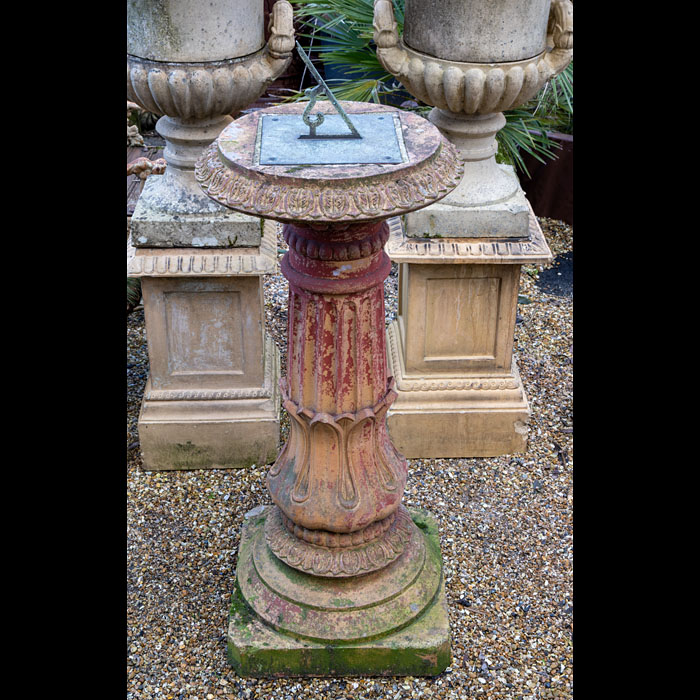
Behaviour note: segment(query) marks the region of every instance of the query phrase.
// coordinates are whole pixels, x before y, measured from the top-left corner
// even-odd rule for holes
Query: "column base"
[[[182,391],[153,392],[150,377],[146,385],[138,425],[140,443],[144,470],[177,470],[217,468],[241,468],[273,462],[279,450],[280,422],[280,405],[277,384],[279,373],[279,351],[273,340],[268,336],[265,354],[265,383],[262,387],[229,391],[193,392]],[[198,393],[204,398],[191,398]]]
[[[451,662],[449,624],[437,523],[432,514],[411,508],[408,512],[425,544],[426,564],[416,578],[426,582],[431,575],[425,573],[432,565],[439,576],[434,595],[425,608],[406,625],[383,635],[370,636],[362,640],[338,640],[327,638],[328,630],[335,630],[339,637],[350,628],[342,624],[343,615],[361,617],[368,626],[379,620],[390,626],[390,619],[386,617],[388,606],[395,606],[395,616],[405,615],[406,611],[400,610],[402,594],[413,600],[411,582],[403,592],[380,603],[368,602],[370,596],[381,597],[382,588],[376,585],[379,578],[390,580],[392,585],[399,586],[404,556],[389,566],[385,574],[381,571],[343,581],[305,574],[274,560],[272,553],[260,555],[260,547],[266,547],[264,536],[265,521],[275,507],[268,507],[258,516],[244,523],[240,541],[236,584],[231,603],[228,632],[228,660],[240,676],[266,677],[429,676],[440,674]],[[297,599],[306,589],[318,605],[298,605],[281,599],[276,623],[281,627],[312,625],[322,639],[285,633],[261,619],[245,600],[242,590],[254,590],[258,557],[275,567],[281,577],[292,590],[290,595]],[[270,607],[265,605],[265,614],[269,613]]]
[[[413,412],[399,410],[388,416],[388,426],[391,437],[398,450],[408,459],[425,458],[452,458],[491,457],[522,452],[526,451],[529,414],[527,410],[511,410],[495,408],[461,409],[450,412],[437,410],[432,411],[424,407]]]
[[[402,361],[402,353],[398,324],[395,320],[387,330],[389,373],[395,377],[398,397],[387,413],[387,426],[394,445],[407,458],[432,458],[489,457],[526,451],[530,410],[519,373],[513,358],[511,372],[506,374],[462,374],[458,376],[441,375],[414,377],[406,376]]]

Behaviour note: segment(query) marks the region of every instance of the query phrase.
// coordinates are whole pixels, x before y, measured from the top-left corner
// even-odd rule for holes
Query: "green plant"
[[[326,69],[339,69],[349,78],[344,80],[327,79],[328,84],[336,98],[346,100],[380,102],[382,98],[398,92],[403,88],[379,63],[374,49],[373,34],[373,0],[321,0],[315,3],[304,0],[289,0],[295,7],[295,17],[301,21],[303,28],[297,33],[304,50],[316,52]],[[394,0],[394,9],[397,22],[403,27],[403,14],[404,0]],[[300,99],[304,94],[300,92],[290,96],[292,100]]]
[[[314,50],[328,73],[335,69],[341,71],[345,78],[326,80],[336,99],[379,103],[404,98],[402,106],[426,115],[432,107],[415,103],[413,98],[407,99],[402,87],[381,65],[376,55],[373,39],[373,0],[289,0],[295,7],[295,15],[302,23],[298,36],[305,51]],[[512,164],[519,170],[528,174],[520,153],[528,153],[541,162],[556,157],[554,150],[560,146],[549,138],[548,131],[556,130],[571,134],[573,130],[573,62],[566,70],[547,84],[536,97],[521,108],[505,112],[506,124],[497,135],[499,151],[496,157],[498,162]],[[395,18],[401,33],[404,19],[404,0],[393,0]],[[301,90],[289,96],[288,100],[297,101],[306,98]]]
[[[156,122],[157,122],[161,115],[149,111],[132,102],[127,102],[127,117],[129,124],[137,126],[140,134],[146,131],[154,130]]]
[[[140,278],[135,278],[127,277],[127,313],[131,312],[139,303],[141,299],[141,283]]]
[[[546,84],[536,97],[528,103],[528,107],[536,118],[549,129],[568,134],[573,134],[573,60],[565,70]]]

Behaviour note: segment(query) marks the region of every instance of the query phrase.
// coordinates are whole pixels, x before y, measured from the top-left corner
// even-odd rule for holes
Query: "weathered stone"
[[[261,226],[260,219],[229,210],[204,197],[193,178],[185,182],[180,178],[173,178],[166,171],[165,175],[147,179],[134,211],[131,222],[131,236],[133,245],[140,248],[239,248],[260,246]]]
[[[395,377],[398,396],[386,415],[391,438],[407,458],[430,457],[485,457],[522,451],[526,448],[529,406],[512,354],[520,269],[522,264],[540,264],[552,258],[534,214],[528,204],[529,236],[523,240],[472,238],[422,238],[403,236],[400,221],[393,221],[387,252],[399,265],[399,314],[387,330],[389,372]]]
[[[512,166],[500,165],[499,169],[504,173],[505,177],[515,184],[512,192],[500,202],[492,198],[494,190],[493,180],[479,178],[481,168],[477,167],[469,170],[458,187],[444,199],[422,210],[408,214],[406,218],[406,236],[417,238],[506,238],[515,239],[526,238],[528,234],[529,205]]]
[[[181,401],[175,406],[156,406],[151,402],[143,404],[138,423],[144,470],[167,470],[222,469],[243,468],[271,462],[277,453],[280,426],[279,411],[269,402],[267,408],[241,405],[242,402],[219,402],[220,420],[205,421],[207,417],[200,402],[188,404]],[[154,415],[158,408],[177,408],[178,412],[159,416],[160,420],[155,420]]]
[[[128,42],[131,50],[127,55],[127,94],[129,99],[152,112],[162,115],[155,127],[166,143],[163,155],[167,164],[165,175],[158,179],[149,179],[140,196],[133,217],[132,242],[135,247],[226,247],[258,245],[259,237],[251,217],[234,216],[202,193],[193,176],[194,165],[202,151],[232,120],[231,116],[253,102],[289,64],[294,43],[292,6],[285,0],[275,2],[270,19],[271,37],[263,48],[263,0],[220,0],[204,5],[178,0],[164,4],[155,0],[132,0],[128,5]]]
[[[270,462],[277,454],[280,425],[278,379],[279,369],[279,351],[271,338],[264,332],[262,316],[262,275],[276,271],[276,232],[273,224],[269,224],[260,246],[252,249],[128,249],[128,275],[141,278],[148,340],[150,374],[146,385],[138,424],[144,469],[172,469],[231,468]]]
[[[256,677],[277,676],[356,676],[360,675],[411,676],[437,675],[449,665],[451,659],[448,618],[444,582],[440,573],[434,594],[417,618],[409,606],[414,605],[411,586],[406,591],[408,611],[414,617],[409,625],[370,640],[348,639],[340,643],[338,637],[346,628],[331,630],[332,642],[282,632],[277,627],[285,625],[284,612],[279,613],[281,620],[275,625],[265,625],[249,606],[241,592],[253,570],[251,566],[255,547],[264,541],[264,524],[273,509],[269,508],[260,517],[244,522],[239,546],[237,580],[231,603],[228,630],[228,659],[239,675]],[[437,524],[433,516],[424,511],[410,510],[411,519],[424,543],[427,563],[441,571],[441,557]],[[317,597],[314,605],[314,590],[320,586],[311,575],[295,572],[297,589],[308,591],[310,602],[300,606],[300,618],[312,616],[320,604]],[[324,604],[329,608],[338,606],[341,610],[348,597],[347,581],[331,584],[323,580],[323,594],[331,602]],[[371,636],[381,602],[375,600],[359,611],[367,626],[367,634]],[[396,571],[400,571],[403,561],[398,561],[382,576],[396,587]],[[360,590],[365,586],[364,578],[377,577],[372,574],[352,580],[352,587]],[[291,577],[293,569],[284,573]],[[286,610],[293,612],[293,607],[287,606]],[[387,594],[396,593],[392,588]]]
[[[443,0],[428,3],[423,0],[405,0],[404,38],[408,46],[423,53],[455,61],[480,63],[491,63],[522,60],[537,55],[545,49],[547,18],[549,10],[550,0],[531,0],[527,2],[520,0]]]
[[[568,66],[573,54],[573,10],[569,0],[539,0],[524,4],[515,0],[464,2],[459,0],[407,1],[403,38],[399,36],[390,0],[375,0],[374,33],[379,61],[418,99],[434,107],[428,118],[457,146],[466,166],[462,182],[435,212],[420,212],[408,227],[409,235],[418,235],[423,230],[444,236],[485,237],[523,237],[527,235],[527,209],[524,195],[514,174],[496,164],[496,134],[507,123],[500,112],[518,107],[534,96],[545,83]]]
[[[254,53],[264,45],[263,19],[263,3],[256,0],[210,0],[205,4],[184,0],[127,0],[127,53],[156,61],[198,62],[222,60]],[[187,31],[188,27],[196,27],[197,31]]]
[[[262,275],[276,270],[277,237],[274,226],[265,241],[259,217],[230,211],[204,194],[194,178],[194,166],[203,149],[215,139],[235,114],[256,100],[265,89],[289,64],[294,43],[292,6],[285,0],[276,1],[270,14],[268,43],[264,42],[264,0],[215,0],[203,4],[180,0],[128,0],[127,5],[127,97],[160,117],[155,128],[165,141],[166,174],[148,177],[132,216],[128,275],[141,278],[151,367],[139,421],[140,439],[145,469],[190,469],[245,466],[273,460],[279,438],[278,351],[263,329]]]
[[[463,457],[505,454],[525,449],[529,410],[520,380],[511,358],[520,266],[523,262],[542,263],[552,255],[531,221],[535,219],[512,167],[497,164],[496,134],[507,124],[502,112],[524,104],[570,63],[573,53],[573,6],[569,0],[535,0],[525,3],[514,0],[406,0],[403,38],[399,36],[391,0],[374,0],[374,37],[380,62],[417,98],[434,107],[428,117],[457,148],[465,165],[463,180],[446,198],[406,217],[404,240],[388,246],[392,260],[400,264],[399,318],[389,329],[391,373],[396,377],[399,396],[387,417],[392,437],[408,457]]]

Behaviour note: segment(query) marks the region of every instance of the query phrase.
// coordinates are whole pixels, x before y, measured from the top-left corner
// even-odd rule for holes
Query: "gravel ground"
[[[572,303],[570,283],[557,286],[557,264],[571,257],[574,230],[562,222],[539,218],[556,261],[544,268],[547,284],[538,284],[539,269],[523,267],[514,349],[532,412],[527,453],[493,458],[410,460],[404,505],[428,508],[439,520],[452,638],[452,665],[437,678],[239,679],[226,662],[227,605],[233,588],[238,541],[244,514],[258,505],[272,503],[265,487],[266,465],[238,471],[214,470],[147,472],[141,469],[137,427],[138,411],[149,367],[142,308],[127,317],[128,362],[127,443],[127,700],[212,700],[220,698],[310,699],[417,698],[530,700],[573,697],[572,645],[573,617],[572,508],[573,504]],[[286,281],[279,275],[265,278],[265,298],[267,327],[282,350],[283,368],[286,349]],[[386,281],[387,321],[396,314],[397,268]],[[283,418],[282,441],[289,427]]]

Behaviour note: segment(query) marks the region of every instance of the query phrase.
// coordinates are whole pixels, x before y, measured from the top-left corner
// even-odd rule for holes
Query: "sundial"
[[[194,174],[205,192],[219,203],[238,211],[283,222],[282,232],[288,247],[280,267],[289,284],[287,375],[280,380],[281,401],[290,418],[290,436],[268,473],[267,484],[274,505],[244,524],[239,547],[236,584],[229,621],[229,659],[242,676],[436,675],[450,663],[449,631],[436,520],[431,515],[407,510],[401,503],[407,476],[406,461],[393,445],[386,427],[386,411],[397,396],[393,378],[387,375],[384,296],[384,281],[392,267],[384,248],[390,234],[386,219],[429,205],[447,195],[459,182],[463,167],[455,149],[429,121],[415,114],[382,105],[336,101],[318,75],[319,85],[311,90],[309,103],[286,104],[250,113],[230,123],[200,158]],[[322,90],[330,97],[325,101],[314,100]]]
[[[256,144],[256,156],[260,164],[269,165],[332,164],[401,163],[407,159],[398,114],[376,113],[363,113],[348,115],[297,42],[298,52],[318,82],[317,86],[306,90],[309,101],[302,114],[265,114],[260,121]],[[325,94],[337,113],[312,112],[320,93]]]
[[[401,132],[400,120],[397,115],[370,113],[353,115],[353,125],[357,130],[357,136],[344,134],[341,130],[344,126],[343,114],[329,114],[323,121],[323,128],[328,134],[320,133],[312,134],[301,132],[304,126],[303,115],[264,115],[260,121],[259,150],[259,163],[267,165],[337,164],[401,163],[407,158]]]
[[[304,103],[284,104],[250,113],[230,123],[211,146],[207,148],[196,166],[195,175],[205,192],[219,203],[241,212],[282,221],[363,221],[389,218],[424,207],[444,197],[459,181],[463,167],[455,149],[429,121],[416,114],[381,105],[344,101],[339,103],[361,138],[327,138],[331,136],[350,133],[332,101],[317,101],[314,107],[313,119],[320,113],[324,119],[314,138],[300,138],[310,134],[310,127],[303,122],[303,113],[309,107]]]

